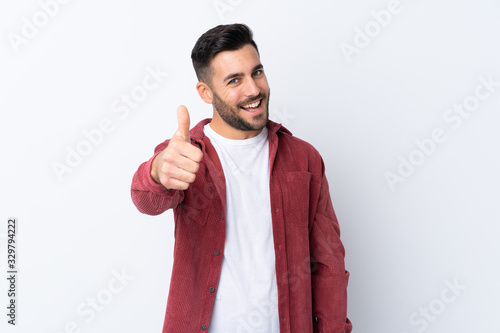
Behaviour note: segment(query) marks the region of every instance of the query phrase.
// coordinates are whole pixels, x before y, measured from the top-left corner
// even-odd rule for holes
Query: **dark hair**
[[[253,39],[253,34],[250,28],[244,24],[229,24],[227,25],[219,25],[207,31],[199,38],[194,47],[191,54],[191,57],[198,80],[210,84],[211,77],[210,68],[210,64],[213,58],[219,53],[225,51],[233,51],[238,50],[249,44],[253,45],[258,53],[258,48]]]

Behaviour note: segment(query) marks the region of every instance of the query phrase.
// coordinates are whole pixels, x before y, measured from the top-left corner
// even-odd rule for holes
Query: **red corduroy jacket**
[[[344,266],[344,248],[341,242],[339,225],[332,205],[323,162],[319,153],[308,143],[295,137],[280,124],[269,121],[270,191],[278,296],[280,333],[351,333],[352,325],[347,316],[347,295],[346,291],[349,275]],[[154,182],[150,174],[152,161],[168,144],[168,140],[157,146],[153,157],[139,167],[133,178],[131,192],[133,202],[142,214],[157,215],[169,209],[174,210],[175,232],[174,259],[163,333],[175,333],[206,332],[209,326],[224,255],[226,198],[224,173],[215,149],[203,132],[203,126],[212,119],[205,119],[190,130],[192,143],[200,148],[204,155],[194,181],[186,191],[173,190],[169,192],[161,185]]]

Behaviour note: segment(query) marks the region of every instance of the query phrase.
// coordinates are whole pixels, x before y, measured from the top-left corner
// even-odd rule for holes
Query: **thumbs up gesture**
[[[186,190],[195,179],[203,154],[201,150],[190,143],[190,136],[189,132],[190,120],[188,111],[186,107],[182,105],[177,108],[178,129],[170,140],[168,145],[161,153],[157,155],[152,164],[151,173],[152,178],[158,183],[164,185],[167,189]]]

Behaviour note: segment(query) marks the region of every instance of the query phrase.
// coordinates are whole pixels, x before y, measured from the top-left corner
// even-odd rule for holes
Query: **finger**
[[[201,150],[197,147],[179,138],[177,139],[173,138],[170,142],[169,146],[171,150],[181,156],[187,157],[188,158],[196,162],[200,162],[203,156],[203,154]]]
[[[176,166],[181,169],[194,174],[198,171],[199,167],[199,163],[189,158],[182,156],[180,156],[178,160],[176,162]]]
[[[169,178],[163,182],[162,183],[163,186],[168,189],[173,190],[186,190],[189,188],[190,184],[190,183],[183,182],[178,180],[174,178]]]
[[[181,182],[190,183],[194,182],[194,181],[196,177],[195,173],[189,172],[180,168],[176,167],[172,167],[174,168],[169,168],[168,172],[163,173],[167,179],[167,181],[174,179]]]
[[[190,142],[190,137],[189,133],[190,121],[189,113],[187,109],[184,105],[180,105],[177,110],[178,131],[174,134],[186,142]]]

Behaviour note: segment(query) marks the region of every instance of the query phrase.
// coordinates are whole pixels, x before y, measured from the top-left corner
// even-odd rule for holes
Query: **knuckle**
[[[173,157],[173,152],[169,150],[166,150],[163,155],[162,161],[167,163],[172,161]]]
[[[175,149],[179,146],[179,142],[176,138],[172,138],[169,143],[167,147],[167,149],[171,149],[169,150]]]
[[[188,181],[189,183],[193,183],[195,181],[196,177],[196,175],[194,174],[190,174],[188,177]]]
[[[168,163],[163,164],[162,173],[166,176],[172,176],[173,171],[172,164]]]
[[[177,166],[179,165],[179,155],[174,152],[170,152],[165,156],[164,161],[164,163],[170,167],[172,167],[172,165]]]
[[[194,172],[194,173],[198,172],[198,171],[200,168],[200,164],[199,163],[195,163],[194,168],[193,166]]]
[[[195,160],[196,162],[200,162],[201,161],[203,157],[203,152],[202,154],[201,150],[198,150],[197,154],[195,156]]]
[[[172,185],[169,177],[160,177],[160,181],[163,186],[171,188],[169,187]]]

